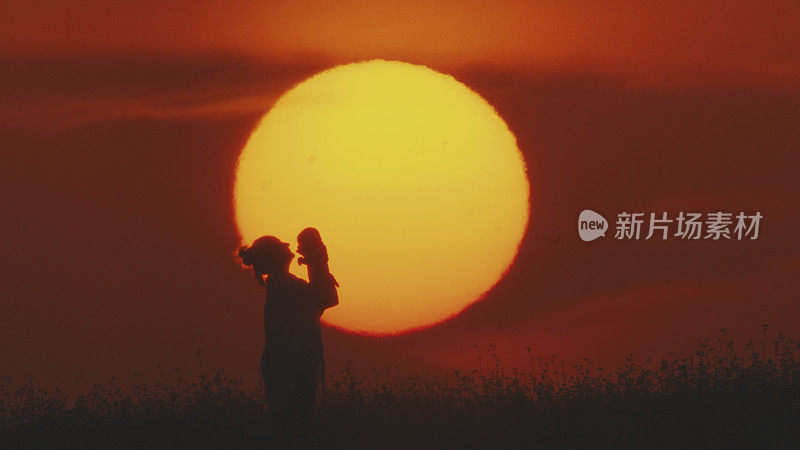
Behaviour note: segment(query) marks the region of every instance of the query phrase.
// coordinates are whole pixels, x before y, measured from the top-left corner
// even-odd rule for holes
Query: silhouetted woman
[[[243,264],[253,268],[258,283],[266,287],[266,300],[264,312],[265,345],[261,360],[261,367],[266,403],[271,415],[284,425],[289,421],[307,419],[314,406],[318,380],[323,364],[322,344],[319,321],[324,309],[338,304],[337,283],[329,272],[324,276],[316,276],[308,282],[289,273],[289,267],[294,255],[287,244],[272,236],[265,236],[258,239],[249,247],[240,247],[238,254]]]

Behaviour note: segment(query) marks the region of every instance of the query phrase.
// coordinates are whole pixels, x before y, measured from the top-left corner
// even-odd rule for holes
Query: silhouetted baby
[[[339,286],[329,269],[327,249],[321,238],[319,231],[312,226],[301,231],[297,236],[298,246],[298,253],[302,256],[297,260],[300,265],[304,264],[308,266],[308,270],[309,282],[322,282],[330,280],[335,286]]]

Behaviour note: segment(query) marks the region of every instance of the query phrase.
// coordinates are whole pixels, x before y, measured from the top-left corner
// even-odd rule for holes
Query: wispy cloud
[[[140,54],[44,58],[5,58],[0,73],[0,109],[3,113],[5,126],[32,128],[61,129],[93,121],[132,118],[188,119],[200,117],[226,117],[255,114],[266,110],[285,89],[322,68],[318,65],[261,60],[228,54],[185,56]]]

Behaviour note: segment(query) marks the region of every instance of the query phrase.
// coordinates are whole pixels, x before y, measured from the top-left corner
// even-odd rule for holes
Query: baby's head
[[[319,232],[316,228],[308,227],[301,231],[297,236],[298,248],[298,252],[301,254],[314,253],[324,246]]]

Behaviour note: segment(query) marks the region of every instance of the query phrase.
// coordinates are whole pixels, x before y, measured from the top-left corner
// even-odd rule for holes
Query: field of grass
[[[360,377],[348,370],[328,378],[325,391],[320,393],[316,416],[310,426],[282,434],[267,416],[259,387],[249,387],[219,371],[203,371],[197,380],[184,379],[178,371],[163,371],[160,381],[123,390],[113,381],[74,399],[36,388],[30,379],[18,385],[5,376],[0,383],[0,448],[398,448],[800,448],[800,343],[780,335],[774,340],[735,346],[724,330],[715,338],[703,341],[695,353],[684,357],[674,356],[658,361],[629,356],[621,366],[606,370],[587,360],[570,366],[554,357],[530,354],[530,366],[523,370],[506,370],[491,346],[484,352],[480,371],[439,376],[400,377],[391,367]]]

